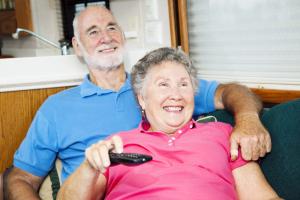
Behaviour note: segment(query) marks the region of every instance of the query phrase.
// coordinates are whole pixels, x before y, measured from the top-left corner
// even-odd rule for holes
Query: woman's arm
[[[263,174],[258,164],[254,162],[249,162],[249,163],[241,167],[237,168],[233,170],[233,174],[236,186],[236,190],[239,198],[241,200],[277,200],[275,199],[281,200],[273,189],[268,183]]]
[[[100,199],[104,194],[106,186],[106,180],[105,176],[95,169],[89,164],[87,160],[85,160],[75,172],[64,182],[59,191],[57,197],[58,200],[77,200],[81,199],[83,200],[96,199]]]
[[[108,153],[111,150],[113,150],[120,154],[123,150],[123,144],[121,138],[118,136],[114,136],[108,140],[100,141],[97,143],[92,145],[86,149],[85,154],[86,159],[79,167],[63,184],[59,191],[57,198],[59,200],[63,199],[64,200],[77,200],[81,199],[84,200],[95,199],[99,199],[104,196],[105,191],[106,187],[106,178],[103,174],[110,165],[110,161]]]

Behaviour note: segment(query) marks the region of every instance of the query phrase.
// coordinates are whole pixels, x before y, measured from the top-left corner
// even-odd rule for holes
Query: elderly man
[[[48,98],[40,108],[37,113],[28,132],[26,137],[14,155],[14,167],[6,179],[7,186],[6,197],[10,199],[39,199],[37,191],[44,178],[52,168],[57,157],[61,159],[63,164],[62,177],[63,182],[79,166],[84,159],[84,152],[87,147],[113,133],[123,130],[129,130],[138,126],[141,116],[130,83],[130,77],[125,71],[123,63],[124,44],[125,42],[123,33],[110,11],[102,7],[93,6],[86,9],[76,16],[73,23],[74,29],[73,47],[78,57],[84,60],[89,70],[89,75],[85,77],[83,83],[79,86],[63,91]],[[200,80],[200,88],[195,100],[195,115],[218,109],[226,108],[235,115],[236,124],[230,140],[232,160],[236,159],[239,145],[243,156],[246,160],[255,160],[269,152],[271,148],[270,136],[261,124],[258,115],[262,105],[247,88],[234,84],[220,84]]]

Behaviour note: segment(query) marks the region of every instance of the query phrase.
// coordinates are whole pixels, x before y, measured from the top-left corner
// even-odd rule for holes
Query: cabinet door
[[[3,35],[7,35],[15,32],[17,27],[22,28],[28,29],[32,31],[33,30],[32,19],[31,13],[30,0],[15,0],[15,9],[3,10],[0,11],[0,34]]]
[[[30,3],[30,0],[15,0],[15,12],[17,27],[22,28],[28,29],[32,31],[33,31],[32,18]]]
[[[16,21],[15,12],[14,10],[4,10],[0,12],[0,33],[3,34],[9,34],[15,32],[17,25]]]

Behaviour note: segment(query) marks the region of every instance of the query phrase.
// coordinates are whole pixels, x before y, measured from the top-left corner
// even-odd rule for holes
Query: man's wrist
[[[252,121],[250,122],[255,122],[260,120],[259,117],[258,113],[254,112],[244,112],[242,113],[237,113],[235,116],[235,120],[236,124],[247,122]]]
[[[235,118],[243,118],[254,117],[259,118],[259,116],[257,112],[240,112],[242,113],[237,113],[235,116]]]

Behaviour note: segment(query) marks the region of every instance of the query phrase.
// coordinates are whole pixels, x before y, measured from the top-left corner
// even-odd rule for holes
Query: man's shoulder
[[[75,102],[76,100],[81,98],[80,95],[80,86],[76,86],[71,88],[66,89],[54,94],[50,95],[44,102],[41,107],[41,108],[45,108],[50,107],[53,109],[57,106],[65,103],[66,102]]]
[[[47,101],[59,101],[65,99],[72,98],[76,98],[80,97],[80,86],[76,86],[74,87],[73,87],[66,89],[54,94],[49,96],[47,99]]]

